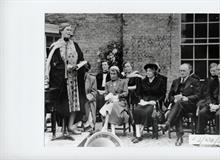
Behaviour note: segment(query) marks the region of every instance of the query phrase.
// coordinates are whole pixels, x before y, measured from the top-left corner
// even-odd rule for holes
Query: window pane
[[[209,17],[209,21],[219,21],[219,14],[210,14]]]
[[[198,59],[203,58],[201,59],[207,58],[207,46],[205,45],[198,45],[196,46],[195,47],[195,58]]]
[[[184,59],[192,59],[193,57],[193,46],[181,46],[181,58]]]
[[[56,41],[61,37],[55,37],[55,41]]]
[[[195,61],[195,74],[199,76],[201,79],[205,79],[207,76],[206,77],[207,73],[207,61]]]
[[[195,17],[195,22],[207,22],[207,14],[196,14]]]
[[[199,37],[197,38],[202,37],[207,37],[207,24],[195,24],[195,37]]]
[[[209,24],[209,37],[219,37],[219,32],[220,28],[219,27],[219,23],[213,23]]]
[[[46,46],[49,47],[50,47],[50,46],[53,42],[53,37],[51,36],[46,36]]]
[[[184,43],[193,43],[193,39],[191,38],[186,38],[188,39],[182,38],[181,42]]]
[[[182,14],[181,16],[182,22],[193,22],[193,14]]]
[[[195,39],[195,43],[207,43],[207,39]]]
[[[48,58],[49,52],[50,51],[48,47],[46,49],[46,54]]]
[[[181,25],[182,29],[182,38],[192,38],[193,36],[193,24],[183,24]]]
[[[219,41],[219,39],[209,39],[209,42],[212,43],[218,43]]]
[[[211,45],[207,47],[209,47],[209,51],[208,49],[209,53],[209,58],[216,58],[216,59],[220,58],[219,55],[220,54],[219,45]]]

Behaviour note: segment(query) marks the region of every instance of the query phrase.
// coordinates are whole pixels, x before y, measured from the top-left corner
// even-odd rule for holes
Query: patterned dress
[[[69,112],[76,111],[78,111],[76,121],[80,120],[85,112],[84,105],[86,101],[84,75],[85,74],[84,67],[81,68],[76,71],[67,71],[67,65],[74,65],[79,64],[81,60],[82,61],[84,60],[83,55],[83,54],[77,43],[74,42],[70,40],[66,44],[66,45],[60,48],[55,49],[55,50],[50,63],[51,68],[50,73],[50,79],[49,84],[50,88],[58,88],[58,94],[56,95],[57,99],[55,104],[56,106],[57,113],[63,116],[69,116]],[[62,41],[61,39],[57,41]]]
[[[73,41],[68,41],[66,45],[60,48],[60,53],[62,58],[64,62],[66,67],[65,68],[65,78],[67,78],[67,88],[69,104],[69,110],[70,112],[75,111],[80,111],[79,95],[77,79],[77,72],[76,70],[72,71],[67,71],[67,65],[73,65],[73,66],[77,65],[78,54],[77,53],[74,46]]]

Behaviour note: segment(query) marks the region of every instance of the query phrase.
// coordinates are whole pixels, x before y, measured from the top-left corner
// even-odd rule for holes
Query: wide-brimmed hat
[[[149,63],[145,65],[144,68],[146,70],[149,68],[155,70],[159,69],[158,68],[158,66],[156,64],[152,63]]]

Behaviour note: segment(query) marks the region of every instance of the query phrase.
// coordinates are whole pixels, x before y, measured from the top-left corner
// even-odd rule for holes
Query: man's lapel
[[[185,84],[184,89],[190,86],[191,84],[191,77],[189,77],[185,80]]]
[[[175,89],[174,89],[176,93],[177,91],[181,81],[181,78],[177,78],[179,79],[176,81]]]

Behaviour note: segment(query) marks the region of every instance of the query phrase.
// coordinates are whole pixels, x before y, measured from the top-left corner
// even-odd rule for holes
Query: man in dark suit
[[[211,118],[215,117],[216,127],[216,134],[220,134],[219,124],[220,112],[220,76],[220,63],[217,67],[217,73],[218,77],[216,77],[210,82],[209,89],[209,97],[210,103],[208,104],[199,111],[198,122],[198,130],[199,134],[204,134],[205,132],[205,128],[208,120],[213,119]]]
[[[107,61],[102,61],[102,71],[96,75],[97,87],[98,92],[97,95],[97,102],[96,100],[97,106],[97,110],[100,110],[102,106],[103,106],[105,102],[104,97],[105,88],[106,82],[110,81],[109,66]]]
[[[171,88],[168,97],[169,102],[172,104],[171,110],[169,114],[166,122],[164,127],[163,125],[163,130],[167,130],[170,126],[175,125],[177,133],[177,140],[175,144],[175,145],[180,146],[183,142],[183,140],[182,135],[183,137],[182,119],[183,115],[187,113],[194,113],[196,110],[196,102],[198,101],[199,95],[199,89],[200,89],[199,85],[199,81],[195,79],[190,76],[190,69],[189,64],[182,64],[180,67],[180,78],[174,80],[171,86]]]

